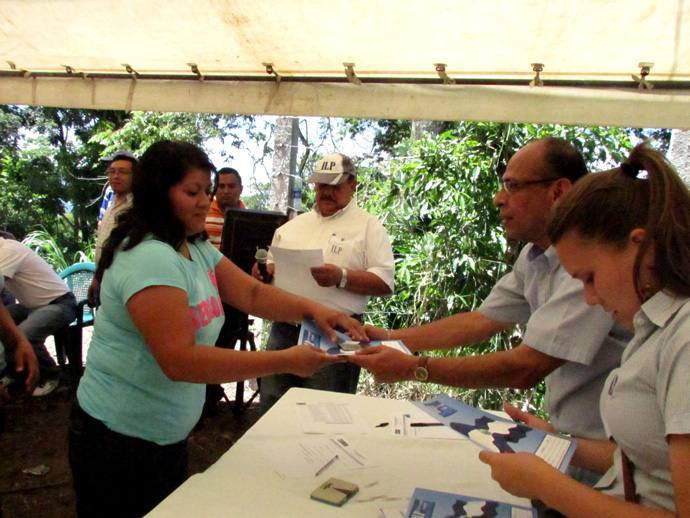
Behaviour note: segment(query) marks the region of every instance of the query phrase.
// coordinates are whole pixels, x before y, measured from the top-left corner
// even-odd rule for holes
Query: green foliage
[[[81,110],[68,110],[40,107],[3,107],[3,113],[15,123],[15,135],[10,131],[6,137],[13,145],[3,153],[0,173],[4,187],[0,201],[3,207],[2,226],[20,238],[41,226],[55,237],[61,248],[66,248],[71,256],[82,247],[82,243],[90,241],[95,231],[94,223],[98,209],[95,203],[100,195],[101,186],[97,181],[97,163],[103,146],[88,144],[90,137],[105,120],[114,125],[123,120],[124,112]]]
[[[259,210],[268,210],[271,188],[270,183],[257,184],[259,183],[253,185],[254,194],[250,195],[243,195],[241,199],[248,209]]]
[[[253,128],[253,117],[200,114],[79,110],[37,107],[0,106],[0,227],[20,238],[39,228],[53,236],[55,243],[68,257],[72,257],[94,240],[100,199],[106,182],[105,168],[99,159],[115,150],[123,148],[139,153],[159,139],[179,139],[193,142],[203,147],[211,138],[219,138],[235,149],[244,145],[243,137],[257,141],[266,140],[266,134]],[[232,156],[225,148],[221,154]]]
[[[0,105],[0,157],[8,153],[15,152],[18,148],[20,131],[22,124],[22,118],[18,113],[18,109],[8,106]]]
[[[0,159],[0,226],[19,237],[25,235],[28,230],[44,223],[55,234],[61,229],[61,218],[64,214],[65,208],[58,194],[61,190],[58,177],[54,173],[54,164],[43,148],[37,147],[22,153],[6,153]]]
[[[91,141],[103,145],[103,155],[125,148],[138,155],[144,151],[152,144],[163,139],[188,141],[206,150],[207,143],[211,138],[228,139],[233,147],[241,148],[244,142],[237,132],[241,129],[248,129],[251,137],[259,140],[266,135],[252,130],[253,117],[247,116],[230,117],[217,114],[142,112],[131,112],[128,118],[121,126],[110,124],[103,125],[100,130],[92,136]],[[226,148],[224,156],[233,157]]]
[[[344,127],[346,132],[351,136],[356,136],[366,131],[370,131],[374,133],[373,139],[374,151],[380,153],[382,152],[395,153],[401,143],[412,136],[412,121],[408,120],[380,119],[382,120],[360,119],[344,119]]]
[[[653,141],[653,145],[665,152],[669,147],[671,130],[655,128],[610,128],[545,125],[511,124],[499,124],[513,132],[517,132],[516,138],[529,140],[553,133],[575,141],[582,139],[579,147],[581,151],[591,151],[592,142],[588,142],[588,135],[601,146],[605,143],[599,139],[609,134],[614,154],[620,148],[616,142],[623,138],[636,140],[649,139]],[[409,152],[410,138],[413,138],[413,122],[408,120],[374,119],[343,119],[343,127],[340,134],[354,138],[364,133],[372,134],[374,152],[378,154],[390,154],[400,156]],[[450,130],[457,134],[467,130],[467,122],[444,121],[441,125],[444,131]],[[497,123],[469,123],[478,138],[482,132],[480,126],[484,126],[489,130],[486,136],[490,136]],[[599,152],[607,153],[605,149],[598,149]]]
[[[41,256],[58,273],[75,263],[82,262],[93,261],[94,247],[92,243],[87,252],[79,251],[72,256],[68,256],[69,253],[67,249],[60,246],[57,239],[43,228],[32,232],[27,235],[22,242]]]
[[[384,306],[377,309],[385,326],[395,328],[423,324],[478,305],[506,269],[502,260],[506,250],[506,243],[499,228],[498,216],[490,203],[498,185],[496,175],[486,173],[492,166],[493,156],[476,147],[474,140],[454,138],[449,132],[437,138],[425,138],[417,142],[414,149],[417,158],[391,161],[389,177],[371,171],[358,197],[366,209],[380,217],[390,234],[396,255],[396,296],[377,300]]]

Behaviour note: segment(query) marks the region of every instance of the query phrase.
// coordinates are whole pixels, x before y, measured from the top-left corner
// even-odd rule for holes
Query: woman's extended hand
[[[361,323],[341,312],[333,310],[319,304],[315,304],[316,307],[311,311],[311,316],[314,321],[329,337],[333,342],[338,341],[334,331],[337,326],[346,330],[348,335],[354,340],[369,340]]]
[[[308,345],[296,345],[283,351],[288,357],[287,364],[284,371],[303,377],[308,377],[312,375],[323,366],[344,361],[342,357],[330,355],[319,349]]]

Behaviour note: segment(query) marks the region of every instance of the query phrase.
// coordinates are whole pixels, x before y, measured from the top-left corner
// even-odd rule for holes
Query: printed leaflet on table
[[[453,518],[457,517],[478,518],[538,518],[536,509],[512,505],[510,504],[456,494],[434,491],[420,488],[416,488],[405,516],[407,518]]]
[[[576,448],[576,442],[567,437],[549,433],[525,425],[475,408],[452,398],[443,393],[428,401],[413,403],[441,422],[467,437],[485,450],[497,452],[526,452],[535,454],[564,473]]]

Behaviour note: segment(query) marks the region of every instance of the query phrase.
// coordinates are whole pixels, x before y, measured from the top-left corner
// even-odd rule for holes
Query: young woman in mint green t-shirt
[[[102,252],[96,275],[101,284],[101,307],[72,415],[69,440],[69,452],[79,516],[143,516],[187,478],[187,436],[199,418],[204,404],[205,385],[242,380],[285,372],[308,377],[319,368],[336,360],[309,346],[297,346],[281,352],[241,351],[212,347],[224,320],[222,303],[230,304],[243,312],[278,321],[298,322],[309,317],[334,337],[334,326],[342,326],[358,338],[365,338],[358,323],[346,315],[261,283],[243,272],[205,240],[205,220],[210,204],[213,166],[204,152],[189,143],[162,140],[152,145],[135,166],[132,185],[133,207],[121,215]]]

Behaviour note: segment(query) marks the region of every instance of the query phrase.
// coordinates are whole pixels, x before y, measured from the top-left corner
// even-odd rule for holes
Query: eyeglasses
[[[131,169],[123,168],[119,168],[114,167],[106,169],[106,174],[110,176],[111,175],[117,174],[122,175],[128,175],[132,174],[132,170]]]
[[[502,185],[502,189],[506,191],[509,194],[513,194],[529,186],[544,183],[548,183],[556,181],[561,178],[549,178],[547,179],[524,181],[500,180],[500,184]]]

